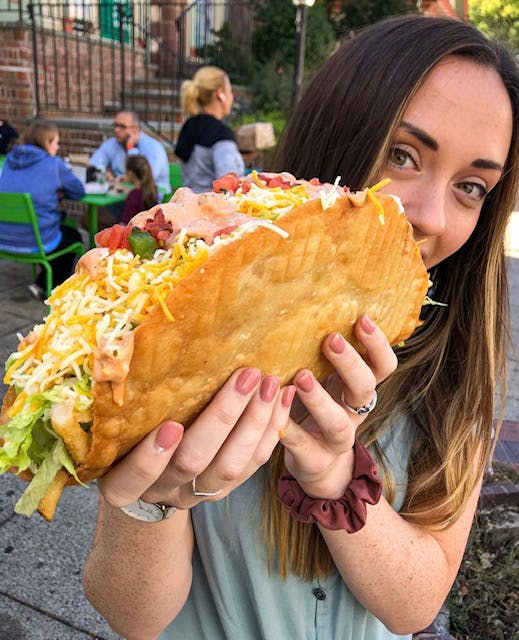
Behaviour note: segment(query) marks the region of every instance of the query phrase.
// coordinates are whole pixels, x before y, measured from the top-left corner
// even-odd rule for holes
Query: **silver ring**
[[[192,492],[194,496],[207,497],[213,497],[221,493],[222,489],[219,490],[215,492],[203,492],[197,491],[196,486],[196,476],[192,481]]]
[[[378,391],[374,390],[371,400],[368,404],[358,407],[354,407],[350,405],[345,401],[344,396],[344,388],[341,392],[341,402],[344,407],[348,409],[352,412],[356,414],[361,416],[369,414],[375,407],[377,403],[377,392]]]

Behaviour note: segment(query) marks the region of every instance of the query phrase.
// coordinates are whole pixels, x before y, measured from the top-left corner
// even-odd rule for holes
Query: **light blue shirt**
[[[127,155],[142,155],[147,159],[151,167],[156,186],[165,190],[170,191],[169,170],[169,164],[167,154],[164,146],[159,141],[140,130],[137,146],[128,151],[113,137],[106,139],[92,155],[89,161],[90,165],[103,170],[109,169],[113,173],[115,177],[119,177],[125,173],[125,165]]]
[[[293,575],[283,582],[273,568],[269,575],[263,539],[261,473],[257,473],[232,493],[226,500],[202,503],[191,510],[196,542],[193,560],[193,580],[188,600],[177,617],[160,636],[160,640],[409,640],[412,636],[396,636],[358,602],[336,570],[327,579],[305,582]],[[411,443],[411,430],[403,420],[389,433],[380,440],[398,485],[394,506],[397,510],[402,503],[407,483],[407,465]]]
[[[220,140],[210,147],[197,144],[194,147],[188,162],[181,162],[183,185],[189,187],[196,193],[205,193],[213,190],[212,181],[229,173],[235,173],[239,176],[243,175],[245,168],[244,162],[236,143],[231,140]]]

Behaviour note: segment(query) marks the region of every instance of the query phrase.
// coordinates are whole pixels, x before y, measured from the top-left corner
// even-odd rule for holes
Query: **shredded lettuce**
[[[39,467],[30,483],[18,501],[15,506],[15,512],[23,515],[30,516],[37,508],[46,491],[60,469],[64,467],[77,479],[73,463],[60,437],[54,441],[52,448]]]
[[[50,417],[52,405],[73,398],[78,411],[88,411],[92,403],[91,382],[85,374],[81,379],[72,377],[44,392],[28,396],[20,410],[4,424],[0,426],[0,436],[4,442],[0,449],[0,475],[15,467],[18,473],[30,469],[34,476],[15,507],[15,512],[29,515],[35,510],[59,470],[63,467],[79,482],[72,459],[67,451],[61,438],[53,431]]]

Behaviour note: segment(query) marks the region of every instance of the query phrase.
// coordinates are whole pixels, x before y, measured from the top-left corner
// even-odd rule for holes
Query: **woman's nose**
[[[406,214],[416,233],[422,236],[441,236],[444,232],[446,228],[446,200],[445,193],[439,189],[432,189],[422,192],[419,199],[415,200],[412,206],[406,208]]]

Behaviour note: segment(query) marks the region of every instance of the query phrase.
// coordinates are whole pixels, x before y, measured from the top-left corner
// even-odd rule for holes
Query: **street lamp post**
[[[293,94],[292,105],[295,106],[300,96],[304,72],[305,46],[306,31],[308,14],[308,7],[313,6],[315,0],[291,0],[296,8],[295,26],[296,32],[296,53],[294,73]]]

